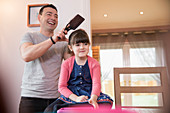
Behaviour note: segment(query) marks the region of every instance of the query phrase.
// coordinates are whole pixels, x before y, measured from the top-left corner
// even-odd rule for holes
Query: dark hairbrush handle
[[[66,31],[68,32],[71,28],[70,29],[69,24],[67,24],[63,32],[66,36],[65,30]],[[60,38],[62,37],[58,37],[58,40],[62,39]]]

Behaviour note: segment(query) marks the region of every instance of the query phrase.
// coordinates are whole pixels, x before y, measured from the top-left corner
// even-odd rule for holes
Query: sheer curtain
[[[144,30],[137,33],[131,31],[127,33],[119,32],[116,36],[115,33],[107,33],[103,34],[97,33],[92,37],[92,46],[100,46],[100,59],[102,78],[102,83],[103,91],[113,97],[114,97],[114,92],[113,79],[113,68],[116,67],[159,67],[163,66],[167,67],[167,71],[168,73],[169,61],[170,55],[168,47],[170,48],[169,44],[167,40],[169,40],[170,42],[170,32],[168,31],[164,32],[158,31],[160,30],[144,31]],[[123,86],[124,84],[129,85],[129,81],[133,80],[129,74],[127,77],[123,77],[121,78]],[[160,85],[160,76],[158,75],[150,75],[153,80],[156,81],[156,85]],[[127,102],[127,104],[132,104],[132,102],[128,100],[133,98],[130,96],[126,96],[128,97]]]
[[[165,53],[165,49],[167,54],[168,49],[164,46],[168,47],[168,42],[166,41],[169,36],[169,32],[165,32],[154,31],[156,32],[149,33],[145,32],[141,32],[141,34],[135,34],[132,32],[131,32],[127,35],[123,35],[125,34],[121,33],[118,35],[112,35],[108,33],[108,35],[101,36],[98,34],[92,37],[92,46],[100,46],[101,51],[105,51],[103,53],[105,57],[104,59],[102,56],[100,56],[100,61],[104,60],[104,61],[108,63],[101,64],[105,69],[102,70],[108,70],[102,72],[102,76],[107,79],[108,73],[110,73],[113,68],[113,64],[116,67],[154,67],[167,66],[167,57]],[[119,60],[120,64],[116,64],[116,62],[112,62],[115,60],[113,59]],[[120,55],[121,53],[121,56],[116,56],[116,52],[117,50],[117,55]],[[113,54],[114,52],[112,51],[115,51],[115,54]],[[137,62],[132,62],[134,60]],[[122,61],[120,60],[121,58],[122,60]]]
[[[92,43],[93,41],[92,46],[100,46],[100,59],[102,75],[102,80],[109,79],[113,80],[113,67],[115,66],[122,67],[122,59],[119,58],[122,57],[122,49],[126,40],[126,38],[122,35],[111,36],[113,35],[102,36],[98,35],[94,37],[93,36]],[[116,62],[117,61],[119,62]]]
[[[163,43],[161,35],[162,34],[158,32],[155,32],[151,33],[144,33],[140,35],[130,35],[127,39],[130,45],[132,55],[133,54],[134,54],[133,57],[135,56],[138,58],[130,58],[130,60],[132,63],[131,62],[130,67],[160,67],[165,66],[164,56]],[[160,76],[158,75],[151,75],[154,79],[155,80],[156,80],[159,85],[160,83]],[[135,59],[136,62],[133,62],[131,61]],[[131,53],[130,56],[132,56]]]

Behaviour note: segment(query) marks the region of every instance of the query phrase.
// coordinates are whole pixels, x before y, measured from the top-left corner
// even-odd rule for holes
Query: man
[[[51,103],[58,98],[60,94],[58,92],[58,82],[60,71],[61,64],[63,59],[66,59],[71,56],[67,51],[67,44],[65,36],[63,32],[64,30],[61,31],[56,34],[56,37],[51,37],[54,35],[54,31],[58,24],[58,12],[55,6],[51,4],[44,6],[40,9],[38,17],[38,19],[40,23],[40,31],[31,33],[30,32],[25,34],[21,41],[20,48],[21,56],[25,62],[26,62],[22,81],[22,85],[21,98],[19,108],[19,113],[39,113],[43,112],[46,107]],[[61,39],[57,38],[60,37]]]

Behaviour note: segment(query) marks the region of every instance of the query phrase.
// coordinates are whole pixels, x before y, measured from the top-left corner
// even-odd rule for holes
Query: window
[[[114,100],[114,94],[113,73],[113,68],[116,67],[151,67],[162,66],[163,63],[159,63],[161,62],[157,60],[163,58],[161,57],[158,58],[158,53],[162,52],[159,46],[160,44],[157,42],[151,42],[150,40],[150,42],[146,44],[146,42],[140,42],[134,43],[138,45],[137,46],[131,45],[133,43],[126,42],[122,48],[104,49],[100,49],[100,62],[101,66],[102,82],[102,91],[107,94],[111,96]],[[129,74],[127,75],[123,75],[120,77],[121,83],[121,85],[127,86],[130,85],[136,85],[143,86],[141,85],[148,86],[156,86],[160,85],[160,78],[159,74],[149,74],[149,77],[145,75],[139,76],[134,74],[130,75]],[[161,104],[160,98],[160,94],[154,94],[156,93],[150,94],[141,94],[138,93],[134,94],[122,94],[123,100],[122,99],[123,105],[127,105],[131,104],[136,105],[141,100],[141,104],[145,105],[146,103],[145,99],[146,99],[150,102],[147,104],[151,106],[154,105],[158,106],[158,104]],[[150,98],[150,100],[147,99]]]

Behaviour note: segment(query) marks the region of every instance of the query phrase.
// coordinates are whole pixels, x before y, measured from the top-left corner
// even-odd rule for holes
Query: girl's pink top
[[[63,95],[68,98],[72,93],[72,91],[71,91],[67,88],[68,84],[67,83],[69,80],[71,73],[72,72],[75,58],[75,56],[72,56],[72,57],[64,61],[61,66],[60,78],[59,79],[58,91]],[[100,64],[93,58],[89,56],[87,56],[88,61],[88,65],[89,67],[92,80],[92,90],[91,95],[95,95],[99,96],[101,91],[101,79]]]

